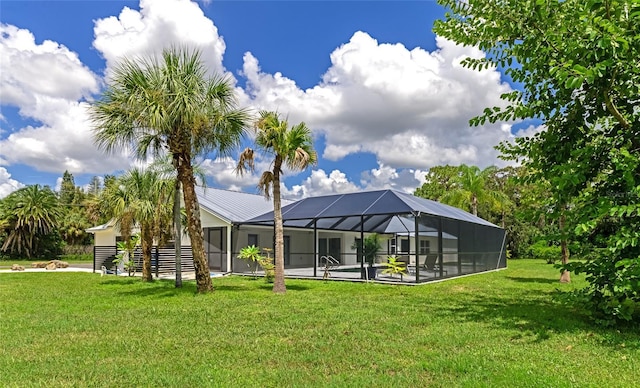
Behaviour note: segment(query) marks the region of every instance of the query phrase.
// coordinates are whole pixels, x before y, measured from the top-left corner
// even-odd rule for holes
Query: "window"
[[[256,234],[248,234],[248,245],[250,246],[252,245],[257,247],[258,245],[259,247],[259,242],[258,235]]]
[[[430,253],[430,241],[428,240],[420,240],[419,243],[419,251],[420,255],[426,255]]]
[[[400,252],[403,253],[409,253],[410,251],[409,243],[409,239],[401,239],[400,242]]]

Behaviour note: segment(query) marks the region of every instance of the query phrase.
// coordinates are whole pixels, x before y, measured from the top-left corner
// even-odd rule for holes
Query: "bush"
[[[67,261],[93,261],[93,245],[64,245],[62,249],[62,255],[60,256],[60,260]]]
[[[93,254],[91,253],[87,254],[84,253],[80,254],[64,254],[60,256],[60,260],[65,261],[92,261],[93,259]]]
[[[541,240],[528,247],[526,254],[528,258],[543,259],[549,264],[554,264],[557,259],[558,261],[561,257],[561,250],[560,246],[554,245],[550,245],[546,240]]]
[[[586,281],[590,284],[587,288],[573,292],[570,296],[587,309],[594,320],[601,324],[612,325],[620,321],[632,322],[640,320],[640,258],[632,259],[617,259],[613,257],[602,256],[593,261],[568,263],[564,268],[577,274],[586,273]]]

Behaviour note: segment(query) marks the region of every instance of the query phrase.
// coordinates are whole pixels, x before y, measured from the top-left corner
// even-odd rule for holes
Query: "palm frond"
[[[260,193],[264,195],[268,201],[271,197],[272,187],[274,183],[275,179],[274,174],[270,171],[264,171],[261,176],[258,185],[258,189]]]
[[[236,167],[234,170],[235,173],[241,176],[243,176],[245,172],[249,172],[254,171],[255,165],[254,157],[254,153],[253,149],[249,148],[245,148],[245,150],[240,154],[238,162]]]

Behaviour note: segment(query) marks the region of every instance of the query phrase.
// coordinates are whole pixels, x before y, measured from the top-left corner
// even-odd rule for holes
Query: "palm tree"
[[[48,187],[43,187],[39,185],[31,185],[15,191],[2,200],[2,205],[0,210],[3,226],[8,235],[2,246],[2,251],[8,251],[22,255],[23,253],[28,258],[38,255],[42,248],[41,240],[56,231],[62,214],[56,194]]]
[[[180,182],[177,178],[170,158],[163,157],[156,160],[150,167],[159,173],[164,177],[168,179],[170,178],[174,180],[173,209],[173,232],[174,244],[175,266],[176,270],[175,275],[175,287],[178,288],[182,287],[182,263],[181,259],[182,217],[181,206],[179,197],[181,192]],[[205,186],[206,182],[204,171],[198,165],[194,165],[194,174]]]
[[[149,170],[131,169],[119,178],[117,184],[105,189],[101,198],[105,208],[110,209],[111,215],[116,221],[119,226],[124,241],[129,242],[134,225],[139,225],[143,262],[143,281],[152,281],[151,261],[152,249],[154,239],[161,240],[163,235],[170,226],[172,205],[173,181],[162,179],[158,173]]]
[[[289,128],[287,120],[281,120],[277,112],[261,111],[255,126],[256,135],[255,142],[258,149],[267,154],[273,155],[272,168],[261,175],[258,187],[268,200],[273,192],[275,235],[275,275],[273,289],[275,293],[286,293],[286,287],[284,281],[284,248],[283,225],[281,203],[280,179],[283,165],[294,171],[302,171],[317,162],[317,154],[313,147],[313,141],[310,129],[302,122]],[[250,147],[242,151],[236,170],[241,176],[244,172],[254,169],[254,152]]]
[[[191,240],[198,292],[207,292],[213,290],[204,248],[204,237],[200,217],[200,208],[195,192],[195,182],[192,163],[194,156],[216,151],[221,155],[226,155],[239,144],[249,118],[246,110],[236,108],[237,103],[232,84],[228,78],[219,76],[208,77],[198,51],[172,47],[163,51],[161,58],[153,57],[134,60],[125,59],[115,68],[110,82],[101,99],[92,105],[91,113],[94,125],[95,141],[102,148],[109,152],[132,147],[139,158],[144,159],[151,153],[157,155],[166,150],[171,154],[173,164],[182,188],[187,217],[187,230]]]
[[[500,207],[500,204],[504,202],[504,194],[499,191],[490,189],[487,184],[490,176],[496,172],[497,168],[493,166],[487,168],[483,170],[476,166],[459,165],[459,174],[455,177],[453,188],[443,195],[442,202],[464,209],[470,209],[472,214],[478,216],[478,207],[480,203],[486,204],[493,208]]]

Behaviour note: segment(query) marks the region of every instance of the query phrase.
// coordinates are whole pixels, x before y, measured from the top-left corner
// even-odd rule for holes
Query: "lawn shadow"
[[[100,283],[106,285],[128,285],[142,283],[141,279],[140,278],[132,277],[117,277],[115,278],[108,278],[103,280],[102,279]]]
[[[552,279],[536,277],[514,277],[508,276],[505,278],[516,282],[525,283],[532,283],[551,284],[555,284],[559,283],[558,279]]]
[[[167,279],[155,279],[150,282],[144,282],[139,278],[133,278],[113,279],[103,280],[100,284],[107,285],[114,285],[123,286],[123,288],[117,290],[117,293],[121,295],[147,297],[151,296],[164,298],[169,297],[173,297],[182,294],[194,295],[196,293],[196,289],[195,285],[188,282],[183,283],[183,287],[177,288],[175,286],[175,281]],[[135,286],[135,288],[129,287],[131,286]]]
[[[233,292],[244,291],[250,291],[254,289],[250,287],[239,286],[233,285],[214,285],[214,292],[218,291],[225,292],[229,291]]]
[[[468,294],[457,302],[443,303],[436,306],[439,310],[452,315],[461,321],[482,322],[519,332],[510,339],[514,341],[543,342],[558,333],[580,334],[589,332],[600,334],[603,338],[607,338],[606,344],[613,347],[617,347],[624,343],[627,348],[631,347],[640,349],[640,330],[636,328],[628,331],[624,335],[620,335],[618,328],[610,328],[599,326],[591,322],[584,312],[572,306],[563,304],[554,298],[553,291],[545,292],[526,292],[519,288],[503,288],[500,295],[488,295],[481,293]]]
[[[297,284],[287,284],[285,289],[292,291],[304,291],[309,290],[309,287],[303,285]],[[273,289],[273,285],[271,284],[264,284],[259,287],[260,289],[271,290]]]

